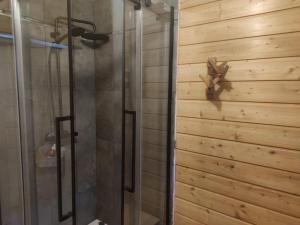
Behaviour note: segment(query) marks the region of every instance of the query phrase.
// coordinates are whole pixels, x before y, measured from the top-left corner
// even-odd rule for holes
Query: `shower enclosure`
[[[175,2],[164,0],[1,0],[0,4],[0,122],[1,126],[0,151],[0,225],[81,225],[106,223],[110,225],[172,225],[172,208],[174,124],[174,68],[176,55],[175,46],[176,17]]]

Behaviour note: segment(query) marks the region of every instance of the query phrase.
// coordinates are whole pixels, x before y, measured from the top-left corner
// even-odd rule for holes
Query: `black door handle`
[[[2,213],[1,202],[1,197],[0,200],[0,225],[3,225],[2,217]],[[0,194],[1,194],[1,193],[0,192]]]
[[[66,121],[71,121],[71,116],[67,116],[63,117],[56,117],[55,123],[56,125],[56,145],[57,165],[57,189],[58,199],[57,197],[58,203],[58,219],[61,223],[62,222],[72,217],[72,212],[69,212],[65,214],[63,214],[63,210],[62,193],[62,176],[61,151],[61,125],[60,127],[61,122]]]
[[[131,184],[129,187],[125,187],[125,190],[129,192],[134,193],[135,191],[135,172],[136,168],[135,167],[136,149],[136,111],[132,111],[126,110],[125,113],[132,116],[132,152],[131,157],[132,155],[131,163],[132,161],[131,172]]]

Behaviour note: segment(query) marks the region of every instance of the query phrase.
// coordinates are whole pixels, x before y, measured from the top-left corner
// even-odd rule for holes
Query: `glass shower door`
[[[125,188],[124,195],[125,199],[124,204],[124,225],[160,225],[171,224],[171,205],[170,196],[172,192],[170,188],[172,166],[171,165],[173,136],[172,132],[173,98],[173,93],[172,89],[174,80],[172,71],[173,65],[173,57],[172,52],[173,48],[172,39],[173,19],[173,8],[163,1],[127,1],[125,9],[125,51],[126,55],[125,60],[125,113],[126,117],[125,130],[125,160]]]
[[[12,21],[14,29],[13,36],[15,43],[15,54],[17,77],[19,118],[20,122],[20,137],[22,149],[23,179],[25,214],[25,223],[32,225],[49,225],[72,224],[75,203],[73,198],[74,188],[74,164],[73,129],[73,119],[70,94],[71,87],[69,77],[69,68],[67,35],[68,31],[67,22],[68,15],[67,6],[67,1],[49,1],[41,2],[12,0]]]
[[[64,0],[11,0],[12,6],[7,8],[9,1],[0,3],[0,13],[5,14],[0,23],[1,68],[5,74],[1,79],[1,110],[5,115],[1,121],[1,126],[7,135],[1,136],[1,200],[0,198],[2,224],[53,225],[86,225],[93,221],[101,220],[111,224],[121,224],[122,203],[122,122],[123,110],[122,106],[123,46],[123,15],[119,11],[123,11],[123,0],[106,1]]]
[[[0,134],[1,132],[0,141],[0,225],[21,225],[24,219],[23,212],[23,206],[22,201],[23,197],[22,190],[22,178],[21,149],[19,133],[19,123],[17,101],[17,92],[15,66],[14,54],[15,48],[12,34],[11,15],[11,8],[10,1],[6,0],[0,2],[0,83]]]
[[[4,134],[1,138],[1,159],[0,201],[2,225],[18,224],[37,225],[86,225],[93,221],[101,220],[111,225],[121,225],[123,219],[125,225],[142,224],[167,224],[168,206],[169,163],[168,124],[169,119],[170,87],[169,35],[170,7],[162,1],[143,1],[139,8],[136,1],[108,0],[42,0],[11,0],[12,6],[8,9],[4,3],[0,13],[7,21],[6,25],[4,19],[0,21],[0,46],[1,68],[3,75],[0,86],[1,96],[0,107],[4,117],[1,126]],[[8,24],[13,24],[13,29],[9,29]],[[124,11],[123,3],[127,4]]]

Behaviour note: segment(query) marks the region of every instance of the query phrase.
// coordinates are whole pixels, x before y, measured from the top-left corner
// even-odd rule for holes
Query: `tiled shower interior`
[[[124,1],[90,0],[72,0],[72,17],[90,21],[96,24],[98,32],[109,34],[109,42],[94,49],[86,46],[80,40],[75,38],[73,52],[75,85],[74,89],[76,129],[80,136],[76,137],[77,177],[77,190],[78,224],[87,224],[96,216],[117,225],[121,219],[113,214],[117,207],[121,209],[121,195],[115,195],[120,192],[121,171],[122,105],[122,77],[123,61],[121,52],[123,51],[123,13],[120,8]],[[67,39],[55,47],[45,46],[53,41],[54,24],[56,17],[66,17],[67,13],[66,1],[52,0],[27,0],[21,5],[24,45],[23,50],[28,58],[24,61],[26,100],[30,115],[28,119],[29,129],[33,132],[32,147],[28,152],[28,172],[35,175],[28,181],[33,201],[30,206],[32,217],[36,224],[45,225],[58,225],[57,215],[56,162],[50,151],[55,142],[53,120],[54,116],[69,115],[70,91]],[[168,35],[169,23],[167,18],[145,11],[143,39],[144,43],[143,58],[144,85],[143,96],[143,143],[144,149],[142,173],[144,178],[142,185],[142,211],[159,219],[163,225],[165,216],[165,163],[167,94],[168,58]],[[16,50],[13,44],[13,38],[9,37],[0,38],[0,66],[1,70],[0,95],[1,133],[0,142],[0,172],[5,181],[1,180],[1,190],[11,190],[8,195],[1,191],[2,217],[5,225],[14,225],[21,224],[22,216],[21,164],[20,127],[18,115],[18,92],[20,87],[16,77]],[[134,37],[134,10],[127,5],[125,12],[127,20],[125,28],[126,41],[125,52],[126,98],[129,102],[127,106],[130,110],[130,98],[134,98],[130,93],[134,91],[130,81],[135,82],[134,67],[132,61]],[[64,122],[63,127],[63,192],[64,210],[69,211],[71,206],[70,182],[70,155],[69,122]],[[5,34],[12,33],[10,0],[0,1],[0,14],[4,29],[0,31]],[[58,30],[63,34],[67,32],[66,25],[61,25]],[[126,198],[130,203],[131,195],[126,194]],[[116,13],[121,18],[115,18]],[[70,224],[67,220],[64,224]]]

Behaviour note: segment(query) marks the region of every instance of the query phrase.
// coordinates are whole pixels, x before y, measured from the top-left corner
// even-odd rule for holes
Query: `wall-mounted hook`
[[[223,62],[222,64],[218,65],[217,63],[217,59],[215,58],[209,58],[207,63],[208,73],[206,77],[204,77],[200,75],[200,78],[203,80],[207,87],[206,91],[206,95],[208,99],[211,99],[215,97],[215,88],[216,84],[218,84],[223,80],[225,76],[228,71],[229,67],[227,64],[227,62]]]

